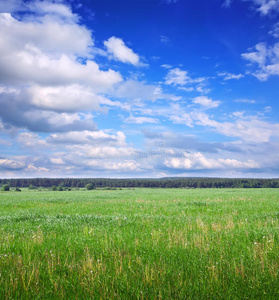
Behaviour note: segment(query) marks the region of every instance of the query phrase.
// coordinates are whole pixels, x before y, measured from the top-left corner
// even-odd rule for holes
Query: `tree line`
[[[96,188],[136,188],[142,187],[147,188],[279,188],[279,179],[253,179],[245,178],[247,179],[239,178],[202,178],[198,177],[190,178],[176,178],[144,179],[120,179],[98,178],[33,178],[11,179],[0,179],[0,188],[4,185],[21,188],[28,187],[41,187],[50,188],[53,186],[59,186],[65,188],[83,188],[92,183]]]

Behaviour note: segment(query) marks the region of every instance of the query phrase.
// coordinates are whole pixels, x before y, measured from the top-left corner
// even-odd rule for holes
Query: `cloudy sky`
[[[58,0],[0,0],[0,178],[29,177],[137,177],[191,176],[246,177],[279,177],[279,0]]]

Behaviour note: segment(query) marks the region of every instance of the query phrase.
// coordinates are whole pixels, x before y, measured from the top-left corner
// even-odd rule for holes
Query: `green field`
[[[279,194],[277,189],[136,189],[53,192],[53,191],[25,190],[21,192],[0,192],[0,299],[279,299]]]

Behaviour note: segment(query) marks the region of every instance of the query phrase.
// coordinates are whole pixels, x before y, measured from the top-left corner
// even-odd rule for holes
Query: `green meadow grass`
[[[279,194],[277,189],[129,189],[108,191],[104,190],[56,192],[48,191],[31,191],[26,189],[21,192],[0,192],[0,299],[279,299]]]

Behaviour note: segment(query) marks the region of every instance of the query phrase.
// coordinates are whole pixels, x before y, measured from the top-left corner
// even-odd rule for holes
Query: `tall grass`
[[[0,191],[0,299],[279,299],[279,242],[278,237],[279,195],[276,189],[224,189],[220,190],[152,189],[142,189],[130,190],[125,189],[114,191],[105,190],[60,192],[24,190],[20,193]]]

